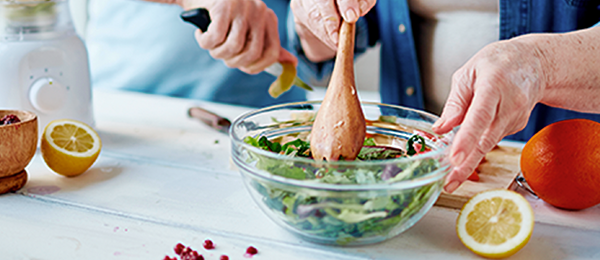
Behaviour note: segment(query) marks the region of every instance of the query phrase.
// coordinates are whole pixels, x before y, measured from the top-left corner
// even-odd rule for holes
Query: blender
[[[70,14],[67,0],[0,0],[0,109],[17,109],[31,111],[38,115],[40,129],[44,128],[50,121],[57,119],[75,119],[94,126],[91,86],[88,55],[87,50],[81,38],[76,34]]]

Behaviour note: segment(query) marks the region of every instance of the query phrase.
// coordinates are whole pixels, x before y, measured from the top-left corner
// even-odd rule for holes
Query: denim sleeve
[[[318,63],[312,62],[305,55],[301,45],[300,40],[295,30],[295,24],[293,14],[290,8],[287,20],[288,44],[287,49],[298,58],[299,64],[298,62],[297,73],[298,77],[312,85],[322,86],[326,86],[333,69],[334,59]],[[375,44],[369,41],[369,33],[367,19],[361,17],[356,24],[355,53],[355,57],[365,52],[367,48]]]

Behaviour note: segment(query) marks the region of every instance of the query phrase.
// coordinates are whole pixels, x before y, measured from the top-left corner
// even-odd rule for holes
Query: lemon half
[[[534,213],[528,201],[521,195],[513,191],[502,189],[483,191],[477,194],[468,201],[463,207],[457,221],[457,232],[458,236],[464,245],[476,254],[490,258],[504,258],[512,255],[517,252],[526,245],[530,238],[534,227]]]
[[[41,150],[42,156],[48,167],[58,174],[70,177],[78,176],[91,167],[99,155],[102,146],[100,137],[91,127],[84,123],[79,121],[67,119],[51,121],[46,127],[42,136],[41,145]]]

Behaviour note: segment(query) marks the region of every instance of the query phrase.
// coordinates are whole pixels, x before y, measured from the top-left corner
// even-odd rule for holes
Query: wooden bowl
[[[20,110],[0,110],[0,119],[6,115],[15,114],[22,122],[5,125],[0,125],[0,178],[16,174],[24,170],[35,154],[38,141],[38,122],[37,115],[31,112]]]

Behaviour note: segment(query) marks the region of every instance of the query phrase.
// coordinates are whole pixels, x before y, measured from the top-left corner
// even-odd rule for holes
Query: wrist
[[[591,53],[579,50],[576,46],[584,42],[577,33],[566,33],[564,34],[534,34],[529,37],[528,42],[535,49],[534,56],[539,59],[543,76],[543,83],[540,90],[540,102],[545,104],[563,106],[565,97],[569,97],[576,88],[582,86],[586,79],[585,75],[586,67],[586,57]]]
[[[336,51],[331,49],[330,47],[325,44],[317,37],[307,29],[300,25],[296,24],[296,32],[299,38],[300,44],[302,48],[303,53],[310,61],[318,63],[333,59],[336,55]]]
[[[525,45],[526,53],[530,53],[528,67],[534,74],[537,82],[534,83],[535,87],[530,94],[535,96],[535,102],[544,102],[545,97],[552,92],[552,85],[554,85],[556,81],[558,69],[556,59],[556,50],[554,41],[556,41],[553,34],[530,34],[514,39]]]
[[[540,101],[543,101],[545,94],[552,89],[552,85],[556,84],[555,82],[557,81],[558,65],[556,58],[557,50],[552,46],[555,46],[554,42],[557,39],[551,34],[540,34],[540,35],[531,36],[532,40],[531,44],[534,50],[534,56],[539,60],[541,75],[541,85],[540,90],[541,94]]]

